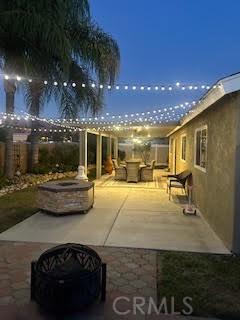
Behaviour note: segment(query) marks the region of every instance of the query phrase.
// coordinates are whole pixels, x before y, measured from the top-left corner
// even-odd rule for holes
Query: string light
[[[193,101],[189,102],[185,102],[181,104],[178,105],[159,108],[158,107],[158,111],[154,110],[156,112],[160,113],[164,110],[165,111],[174,109],[178,109],[180,108],[184,109],[187,107],[192,107],[196,105],[196,101]],[[120,118],[123,116],[120,114],[110,114],[108,111],[107,113],[102,116],[105,116],[106,118],[113,119],[121,117]],[[140,114],[138,113],[127,113],[127,116],[130,117],[138,116]],[[153,113],[153,110],[149,110],[144,112],[147,114],[149,114]],[[89,119],[90,118],[86,117],[82,119],[82,121],[89,120]],[[56,121],[62,121],[62,119],[56,119]],[[97,120],[97,118],[94,119]]]
[[[44,122],[42,123],[47,123],[52,126],[58,126],[65,129],[72,129],[73,126],[81,126],[81,128],[87,128],[87,126],[100,125],[99,129],[106,125],[113,125],[111,126],[120,125],[128,126],[131,125],[140,125],[145,122],[150,125],[158,123],[162,123],[162,122],[167,120],[175,122],[179,120],[179,114],[175,114],[175,109],[180,108],[184,108],[183,109],[192,104],[186,103],[174,107],[174,110],[171,106],[171,112],[169,112],[170,108],[166,108],[152,111],[153,115],[152,117],[150,112],[147,112],[148,115],[146,117],[146,112],[142,112],[140,117],[140,113],[136,113],[134,119],[132,116],[135,114],[131,114],[131,119],[128,120],[129,114],[125,114],[123,120],[122,117],[124,116],[120,115],[118,116],[118,120],[110,121],[103,116],[99,117],[102,119],[99,121],[95,121],[95,119],[89,118],[83,118],[81,122],[79,119],[72,120],[74,119],[45,119],[35,117],[27,114],[23,116],[21,116],[14,114],[1,114],[3,115],[2,119],[9,119],[9,118],[13,121],[19,120],[23,120],[27,121],[30,120],[34,121],[36,120]],[[145,116],[144,118],[141,116]]]
[[[134,91],[138,89],[142,91],[150,91],[153,89],[156,91],[164,91],[167,89],[168,91],[181,90],[208,90],[212,87],[208,84],[181,84],[180,82],[176,82],[174,86],[174,84],[161,85],[155,84],[157,85],[141,85],[137,86],[137,85],[118,84],[115,86],[99,84],[98,84],[94,82],[89,85],[93,88],[98,87],[101,89],[105,89],[105,88],[109,90],[112,89],[120,90],[122,87],[125,91],[130,89]],[[35,80],[30,77],[24,78],[24,77],[17,75],[16,76],[0,73],[0,75],[3,75],[4,79],[7,80],[11,79],[15,79],[18,81],[24,81],[26,80],[30,82],[34,81]],[[56,86],[61,85],[66,86],[66,82],[61,83],[56,81],[53,82],[54,86]],[[88,86],[84,83],[79,83],[83,88],[87,87]],[[213,86],[213,90],[214,89],[221,86],[221,84],[218,84]],[[49,84],[47,80],[43,80],[44,85],[45,84]],[[77,87],[78,83],[76,82],[73,82]],[[76,86],[72,84],[74,88]]]

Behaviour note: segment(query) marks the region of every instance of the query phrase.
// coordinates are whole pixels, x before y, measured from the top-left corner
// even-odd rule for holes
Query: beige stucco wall
[[[229,249],[240,253],[240,245],[238,237],[236,236],[239,232],[239,223],[236,227],[236,220],[238,216],[236,202],[236,193],[239,179],[236,182],[236,166],[240,159],[240,151],[238,156],[236,151],[240,141],[238,128],[240,120],[240,93],[227,96],[223,98],[184,126],[170,137],[175,139],[176,145],[176,172],[178,173],[186,169],[192,170],[194,187],[193,195],[195,203],[208,222]],[[205,173],[194,166],[194,140],[195,130],[203,125],[207,125],[208,134],[207,147],[207,168]],[[181,145],[181,134],[187,134],[186,163],[180,159]],[[170,170],[174,172],[172,148],[170,148],[169,158]]]

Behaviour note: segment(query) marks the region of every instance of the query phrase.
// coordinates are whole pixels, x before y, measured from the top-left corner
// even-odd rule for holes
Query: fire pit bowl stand
[[[68,313],[77,312],[92,304],[98,300],[105,301],[106,297],[106,264],[102,262],[100,257],[92,248],[78,244],[73,244],[72,243],[57,246],[46,251],[40,256],[38,260],[31,263],[31,300],[36,301],[43,310],[54,313]]]

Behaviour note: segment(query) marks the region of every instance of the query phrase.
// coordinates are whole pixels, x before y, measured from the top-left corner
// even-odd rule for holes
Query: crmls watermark
[[[182,301],[183,306],[182,310],[176,310],[175,302],[175,298],[173,297],[168,298],[164,297],[161,300],[157,306],[157,304],[152,297],[148,298],[143,297],[139,296],[134,297],[131,299],[125,296],[118,296],[113,302],[113,310],[117,315],[121,315],[123,316],[131,314],[135,315],[139,314],[146,315],[158,315],[162,314],[169,315],[181,315],[179,314],[187,315],[191,315],[193,312],[193,308],[191,304],[193,298],[189,297],[184,297]]]

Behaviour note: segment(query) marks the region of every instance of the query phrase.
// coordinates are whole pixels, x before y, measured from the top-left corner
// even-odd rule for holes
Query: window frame
[[[195,129],[194,140],[194,167],[200,170],[205,173],[206,173],[207,169],[208,151],[207,153],[208,139],[208,129],[207,125],[202,125],[204,126],[198,127],[199,128]],[[202,167],[201,165],[196,164],[197,156],[196,154],[197,150],[197,133],[200,132],[201,132],[201,138],[202,136],[202,131],[205,130],[206,130],[206,167]],[[201,152],[200,154],[200,163],[201,161]],[[200,153],[201,151],[201,145],[200,147]]]
[[[181,138],[180,154],[180,160],[184,162],[186,162],[187,151],[187,134],[182,134],[180,138]],[[181,156],[183,156],[183,138],[184,138],[186,139],[185,142],[185,159]]]

